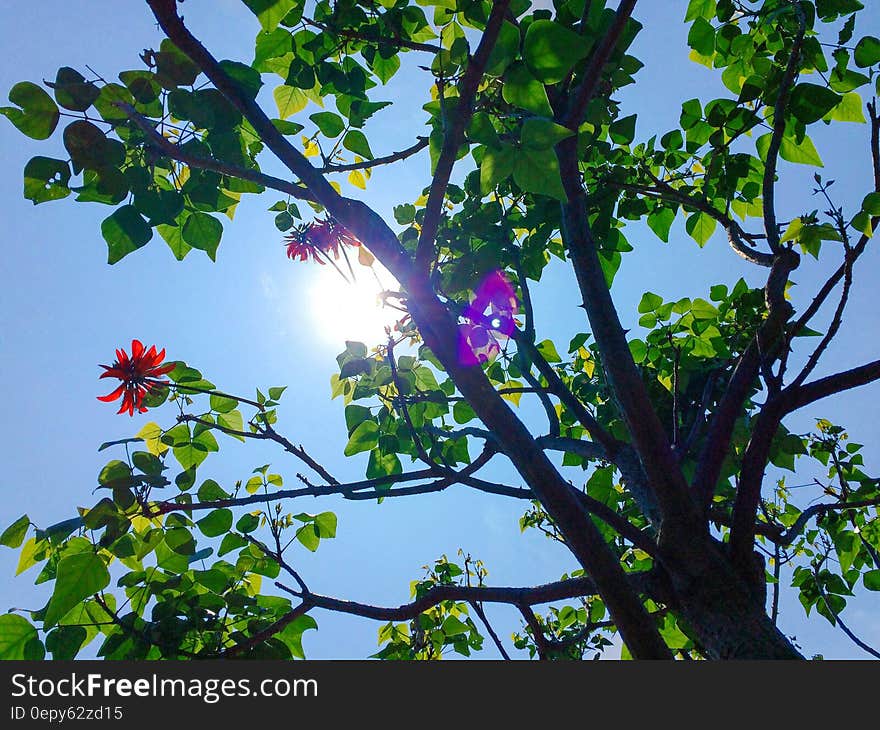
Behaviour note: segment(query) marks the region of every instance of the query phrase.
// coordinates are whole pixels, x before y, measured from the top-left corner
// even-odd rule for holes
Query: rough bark
[[[692,571],[693,564],[679,567],[674,556],[667,558],[672,594],[677,608],[708,657],[712,659],[802,659],[803,657],[771,621],[759,597],[733,568],[720,546],[710,540],[704,546],[705,561],[701,572]],[[761,568],[763,581],[762,561],[756,557],[756,568]]]

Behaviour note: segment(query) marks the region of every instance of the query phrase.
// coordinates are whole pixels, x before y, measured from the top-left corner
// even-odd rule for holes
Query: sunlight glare
[[[341,275],[330,266],[324,266],[315,274],[309,297],[311,308],[311,320],[315,330],[323,340],[339,345],[346,340],[360,341],[371,347],[386,342],[385,326],[393,327],[396,321],[405,315],[401,312],[384,304],[379,296],[380,291],[397,288],[397,282],[377,261],[374,265],[376,275],[368,268],[354,264],[356,279],[355,283],[347,283]]]

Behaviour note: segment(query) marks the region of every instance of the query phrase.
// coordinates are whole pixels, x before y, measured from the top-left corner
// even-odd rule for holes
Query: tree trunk
[[[691,560],[686,564],[677,562],[674,557],[667,562],[674,603],[710,659],[800,659],[804,658],[768,617],[762,602],[748,584],[733,568],[729,560],[714,542],[710,541],[704,554],[705,558],[697,567]],[[755,580],[755,586],[764,584],[763,566],[761,566],[760,584]]]

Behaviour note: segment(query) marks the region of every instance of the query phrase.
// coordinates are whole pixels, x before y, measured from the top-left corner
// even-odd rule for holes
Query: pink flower
[[[304,261],[310,258],[323,265],[322,254],[328,258],[332,253],[333,258],[338,258],[341,245],[360,246],[360,241],[356,238],[345,228],[329,217],[324,220],[317,220],[297,227],[284,238],[287,243],[287,254],[289,258]]]

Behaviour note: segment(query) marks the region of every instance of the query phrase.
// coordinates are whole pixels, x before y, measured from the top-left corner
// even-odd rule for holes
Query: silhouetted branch
[[[447,119],[444,139],[436,165],[427,201],[416,253],[416,266],[419,271],[427,271],[434,256],[434,242],[440,222],[443,202],[454,163],[463,140],[466,127],[472,115],[475,96],[491,53],[495,45],[510,2],[506,0],[492,3],[492,9],[476,51],[470,60],[458,88],[458,101],[451,122]]]

